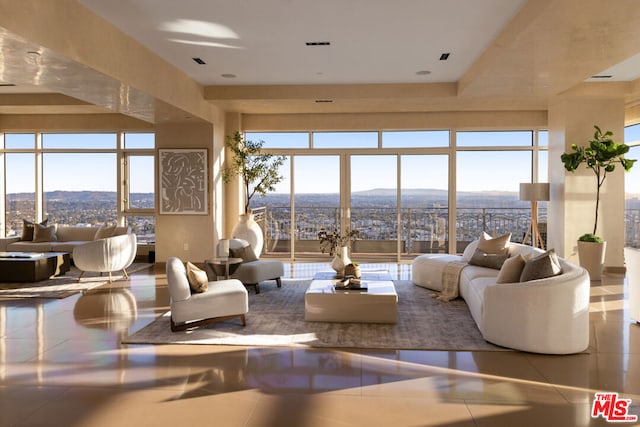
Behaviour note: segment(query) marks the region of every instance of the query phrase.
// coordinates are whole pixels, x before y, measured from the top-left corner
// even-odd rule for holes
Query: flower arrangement
[[[339,249],[340,248],[355,240],[360,231],[347,229],[346,234],[342,235],[335,229],[331,232],[327,232],[323,227],[318,233],[318,237],[320,241],[320,249],[322,253],[328,253],[332,256],[337,254]]]

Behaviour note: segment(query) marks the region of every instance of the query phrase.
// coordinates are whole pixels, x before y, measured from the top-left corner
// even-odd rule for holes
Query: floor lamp
[[[531,201],[531,221],[528,229],[523,239],[523,243],[526,243],[527,237],[531,237],[532,246],[544,249],[544,242],[540,234],[538,223],[538,201],[548,201],[550,198],[549,183],[520,183],[519,199],[522,201]]]

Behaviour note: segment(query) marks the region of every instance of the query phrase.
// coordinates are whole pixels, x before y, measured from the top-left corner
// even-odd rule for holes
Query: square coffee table
[[[35,282],[48,279],[53,276],[61,275],[70,270],[70,254],[61,252],[46,252],[42,253],[20,252],[0,252],[0,282]]]
[[[367,290],[336,290],[334,286],[337,280],[325,279],[313,279],[305,294],[305,321],[337,322],[382,323],[397,323],[397,307],[398,297],[393,282],[389,280],[364,280],[368,288]]]

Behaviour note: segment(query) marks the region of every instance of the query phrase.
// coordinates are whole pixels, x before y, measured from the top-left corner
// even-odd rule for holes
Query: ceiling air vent
[[[450,55],[450,53],[442,53],[439,59],[442,61],[448,60],[448,59]]]
[[[318,99],[320,100],[315,100],[315,103],[332,103],[333,101],[334,100],[326,99]]]
[[[597,79],[605,79],[612,78],[612,75],[595,75],[593,76],[592,77],[592,78]]]
[[[0,83],[0,87],[12,87],[16,86],[15,84],[7,83]]]
[[[205,61],[198,57],[193,57],[195,58],[192,58],[196,63],[202,65],[206,64]]]
[[[305,44],[308,46],[329,46],[330,44],[330,42],[326,41],[318,41],[314,42],[306,42]]]

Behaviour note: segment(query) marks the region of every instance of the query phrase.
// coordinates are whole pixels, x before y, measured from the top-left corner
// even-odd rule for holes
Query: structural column
[[[624,101],[622,97],[597,97],[577,96],[553,99],[549,107],[549,177],[551,197],[548,217],[548,247],[555,249],[560,256],[578,263],[577,240],[581,235],[592,232],[595,218],[596,182],[595,174],[583,165],[575,172],[566,172],[560,158],[562,153],[568,151],[573,143],[584,146],[593,138],[595,124],[604,131],[612,131],[614,140],[620,142],[624,139]],[[596,233],[607,241],[605,269],[624,267],[624,257],[623,250],[625,238],[624,211],[624,170],[618,166],[614,173],[609,173],[601,192],[598,229]]]

